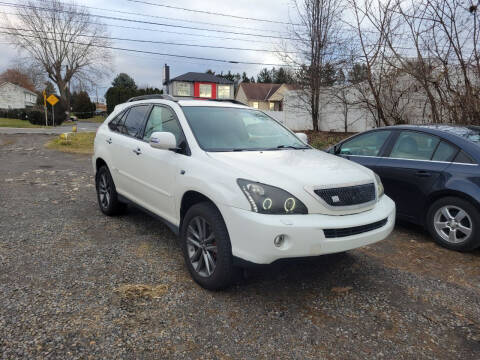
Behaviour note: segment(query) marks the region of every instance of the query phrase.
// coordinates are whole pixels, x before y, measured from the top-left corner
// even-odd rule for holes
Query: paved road
[[[39,134],[50,135],[59,134],[72,131],[72,123],[56,127],[44,128],[18,128],[0,127],[0,134]],[[98,123],[79,122],[77,126],[77,131],[82,132],[94,132],[101,125]]]
[[[480,359],[480,251],[467,254],[449,251],[437,246],[418,228],[398,226],[388,240],[338,256],[329,256],[288,264],[281,264],[249,272],[249,277],[226,291],[214,293],[201,289],[190,279],[174,235],[163,225],[149,216],[129,208],[125,215],[110,218],[102,215],[97,206],[89,156],[64,154],[45,149],[43,145],[51,136],[28,136],[29,146],[25,146],[25,135],[0,135],[0,358],[57,359],[137,358],[234,359]]]

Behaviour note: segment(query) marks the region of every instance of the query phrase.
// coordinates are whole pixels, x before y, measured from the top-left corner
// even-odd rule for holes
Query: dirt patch
[[[150,285],[136,284],[125,284],[114,290],[119,293],[122,297],[129,300],[142,299],[157,299],[162,297],[168,291],[168,287],[164,284],[155,286]]]

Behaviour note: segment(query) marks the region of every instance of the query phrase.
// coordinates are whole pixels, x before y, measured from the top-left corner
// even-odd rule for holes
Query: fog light
[[[277,247],[281,247],[283,245],[285,237],[285,235],[281,234],[283,235],[277,235],[274,239],[274,245]]]

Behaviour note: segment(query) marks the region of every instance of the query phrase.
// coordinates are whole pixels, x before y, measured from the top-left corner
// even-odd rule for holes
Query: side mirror
[[[177,148],[176,139],[174,135],[172,133],[168,132],[154,132],[151,136],[149,142],[150,146],[157,149],[168,150],[176,150]]]
[[[340,153],[341,147],[342,146],[335,145],[333,148],[333,152],[336,156],[337,155]]]
[[[308,136],[304,133],[295,133],[295,134],[300,140],[306,144],[308,144]]]

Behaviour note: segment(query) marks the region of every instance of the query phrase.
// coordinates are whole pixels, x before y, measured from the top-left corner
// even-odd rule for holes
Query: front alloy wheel
[[[229,286],[238,273],[238,269],[233,266],[233,262],[231,246],[229,235],[223,218],[217,207],[213,203],[205,201],[191,206],[187,211],[182,221],[180,233],[181,243],[184,256],[187,267],[192,277],[198,284],[207,289],[212,290],[219,290]]]
[[[99,177],[98,191],[100,206],[104,209],[108,209],[110,202],[111,195],[112,191],[112,189],[107,179],[107,175],[104,171]]]
[[[189,223],[187,229],[187,249],[190,262],[196,273],[203,277],[208,277],[212,275],[216,268],[217,246],[216,247],[215,235],[210,224],[208,223],[206,219],[200,216],[195,216]]]

